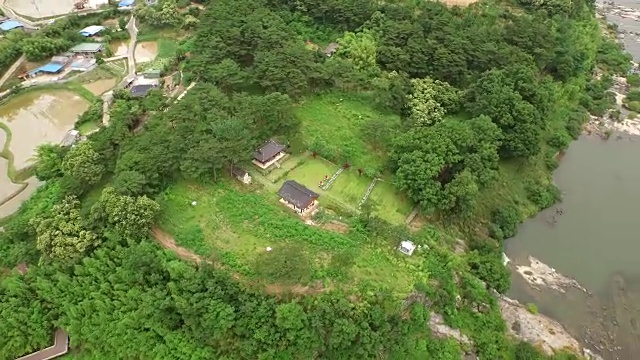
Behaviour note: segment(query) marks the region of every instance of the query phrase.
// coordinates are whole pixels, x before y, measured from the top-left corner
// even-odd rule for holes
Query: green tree
[[[376,51],[377,48],[374,36],[369,31],[357,32],[359,33],[346,32],[342,38],[338,39],[339,46],[337,53],[337,55],[345,58],[351,61],[357,70],[374,75],[378,73],[379,71],[376,60],[377,56]]]
[[[64,154],[63,150],[59,145],[49,144],[39,145],[36,151],[36,164],[35,173],[39,180],[44,181],[50,180],[61,177],[63,174],[62,165]]]
[[[105,221],[108,226],[114,228],[124,239],[137,239],[146,237],[148,231],[160,209],[158,204],[145,196],[135,197],[118,195],[113,187],[107,187],[103,191],[99,201],[93,206],[91,210],[93,218]]]
[[[30,223],[35,229],[37,240],[37,247],[42,253],[45,258],[64,260],[71,260],[79,258],[92,248],[96,247],[100,242],[100,238],[93,232],[89,230],[80,215],[80,202],[76,197],[69,196],[60,203],[54,206],[49,214],[33,218]]]
[[[90,141],[85,141],[73,146],[65,156],[62,162],[62,170],[65,176],[70,178],[86,186],[89,186],[97,183],[101,178],[104,172],[104,167],[100,162],[100,155],[94,150]]]

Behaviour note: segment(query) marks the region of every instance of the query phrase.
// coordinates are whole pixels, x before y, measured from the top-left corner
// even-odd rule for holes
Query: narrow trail
[[[0,79],[0,86],[1,88],[4,84],[10,77],[18,68],[22,63],[26,61],[26,56],[23,54],[10,68],[6,70],[6,71]]]
[[[151,231],[153,237],[161,246],[174,252],[180,258],[184,260],[194,262],[199,265],[203,263],[211,264],[215,267],[229,271],[231,277],[248,285],[260,285],[265,292],[272,295],[294,294],[299,295],[310,295],[322,293],[334,289],[332,285],[328,287],[324,287],[321,282],[317,282],[313,287],[300,285],[268,284],[263,285],[245,278],[239,273],[231,271],[226,267],[218,262],[210,259],[205,259],[188,249],[178,245],[172,236],[156,226],[152,226]]]

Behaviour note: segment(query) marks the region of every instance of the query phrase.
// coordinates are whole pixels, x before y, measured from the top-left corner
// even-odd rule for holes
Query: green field
[[[355,168],[382,169],[386,160],[386,153],[383,148],[376,147],[366,141],[362,128],[372,121],[381,119],[388,123],[398,124],[400,120],[398,116],[381,113],[371,105],[372,101],[371,96],[367,94],[352,94],[331,93],[309,98],[296,108],[295,115],[302,121],[302,137],[310,151],[316,151],[324,157],[336,162],[348,162]]]
[[[226,179],[217,184],[193,185],[185,182],[174,185],[161,194],[157,199],[163,210],[158,222],[164,230],[173,235],[179,245],[192,249],[201,255],[219,262],[251,281],[272,283],[289,281],[293,283],[307,284],[318,281],[346,284],[363,281],[370,281],[391,286],[397,291],[406,292],[414,282],[413,272],[406,269],[419,265],[419,260],[408,258],[395,250],[396,240],[383,239],[375,243],[364,242],[359,234],[333,232],[317,226],[306,225],[300,218],[277,201],[277,196],[271,192],[241,185],[234,180]],[[279,269],[287,269],[287,274],[272,274]],[[270,252],[266,251],[267,246],[274,249]],[[286,254],[286,258],[278,257]]]
[[[351,168],[342,172],[329,188],[325,191],[319,187],[319,183],[326,176],[330,177],[341,167],[337,165],[319,157],[315,158],[309,155],[304,155],[291,156],[281,163],[281,169],[275,169],[264,177],[274,184],[269,189],[274,192],[287,180],[294,180],[304,185],[319,194],[321,206],[336,205],[350,212],[356,212],[363,197],[372,181],[372,179],[364,175],[360,176],[356,169]],[[385,181],[378,181],[366,203],[372,203],[375,214],[392,223],[400,224],[410,212],[412,207],[410,202],[395,188],[393,184]],[[256,171],[252,171],[254,176],[261,177]]]

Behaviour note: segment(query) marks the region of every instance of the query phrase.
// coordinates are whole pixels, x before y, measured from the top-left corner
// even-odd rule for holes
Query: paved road
[[[0,79],[0,89],[4,84],[17,69],[26,59],[26,56],[23,54],[3,75]]]
[[[128,56],[128,76],[131,77],[135,76],[135,50],[137,43],[137,34],[138,30],[135,23],[135,18],[132,14],[130,21],[128,22],[126,27],[130,35],[130,39],[127,56]]]

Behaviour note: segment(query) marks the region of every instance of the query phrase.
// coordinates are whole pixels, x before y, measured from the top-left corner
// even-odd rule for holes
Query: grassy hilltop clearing
[[[64,359],[461,359],[465,354],[483,359],[579,359],[567,349],[550,355],[509,335],[494,294],[508,291],[511,275],[502,262],[502,240],[514,235],[519,223],[560,199],[550,175],[558,165],[558,156],[579,134],[590,113],[601,115],[613,101],[607,90],[613,74],[628,74],[631,59],[602,34],[591,0],[482,1],[462,7],[431,1],[314,0],[237,0],[195,1],[159,0],[154,6],[138,0],[132,10],[113,11],[99,20],[125,24],[131,14],[137,18],[138,42],[156,57],[136,64],[138,71],[161,68],[165,85],[137,98],[124,90],[115,90],[108,127],[102,125],[101,101],[79,117],[78,127],[97,130],[75,146],[41,145],[32,172],[45,183],[14,215],[0,220],[1,315],[0,359],[12,359],[51,345],[53,331],[60,328],[69,334],[71,350]],[[30,34],[8,34],[0,43],[0,68],[6,69],[24,52],[28,57],[49,56],[79,40],[70,34],[81,21]],[[270,140],[287,147],[283,156],[265,169],[255,165],[254,151]],[[299,184],[314,210],[299,216],[282,190],[294,185]],[[457,337],[431,333],[430,319],[441,316]],[[397,249],[407,240],[417,247],[409,257]],[[18,263],[29,268],[23,275],[16,270]]]

